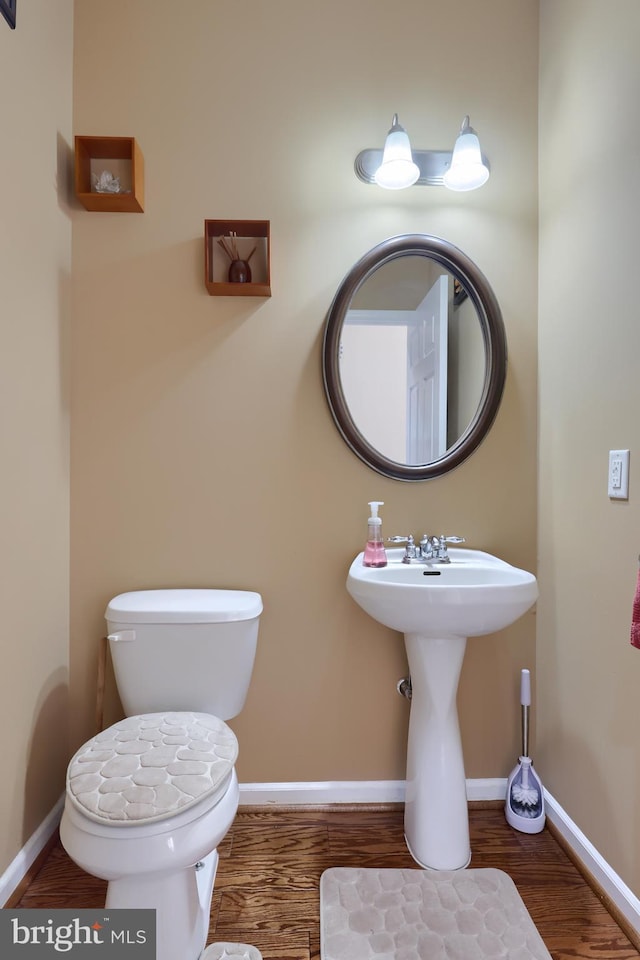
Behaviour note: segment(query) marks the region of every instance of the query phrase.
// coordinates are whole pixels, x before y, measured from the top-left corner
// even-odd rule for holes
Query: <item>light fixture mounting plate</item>
[[[452,156],[452,151],[428,151],[412,150],[412,159],[421,171],[416,185],[443,185],[444,174],[450,165]],[[375,173],[382,163],[383,149],[365,149],[357,155],[354,165],[356,176],[363,182],[370,184],[375,184]]]

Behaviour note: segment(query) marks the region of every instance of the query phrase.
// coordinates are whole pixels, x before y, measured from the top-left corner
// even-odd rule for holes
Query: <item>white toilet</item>
[[[237,810],[239,793],[234,765],[238,751],[237,739],[225,721],[239,713],[245,703],[255,656],[262,599],[258,593],[232,590],[180,589],[127,592],[111,600],[106,611],[111,655],[119,694],[127,717],[84,744],[71,760],[67,772],[66,800],[60,827],[61,842],[70,856],[84,871],[108,881],[106,908],[156,908],[157,960],[198,960],[207,940],[210,906],[218,858],[217,846],[230,828]]]

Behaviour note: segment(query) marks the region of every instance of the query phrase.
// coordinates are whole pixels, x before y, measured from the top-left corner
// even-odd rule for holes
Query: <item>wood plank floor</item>
[[[319,960],[319,882],[322,871],[333,866],[418,868],[404,845],[401,808],[339,808],[240,808],[231,830],[219,848],[220,860],[212,904],[209,943],[218,940],[252,943],[260,949],[265,960]],[[506,824],[502,810],[471,807],[472,868],[491,867],[505,870],[513,879],[554,960],[639,960],[639,953],[547,829],[534,837],[514,831]],[[106,883],[86,875],[70,861],[58,841],[15,907],[102,907]]]

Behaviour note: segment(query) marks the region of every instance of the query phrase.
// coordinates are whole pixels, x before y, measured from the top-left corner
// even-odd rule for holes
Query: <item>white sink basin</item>
[[[534,604],[538,596],[537,580],[532,574],[511,565],[490,554],[472,549],[454,548],[449,551],[450,564],[415,562],[402,564],[403,548],[387,550],[388,566],[381,568],[364,568],[362,552],[352,561],[347,580],[348,591],[361,608],[377,621],[404,634],[412,688],[407,750],[407,764],[404,825],[407,844],[415,860],[422,866],[438,870],[455,870],[465,867],[471,858],[464,763],[457,713],[456,694],[467,638],[500,631],[518,619]]]
[[[450,548],[451,564],[417,562],[403,563],[404,548],[387,550],[388,566],[381,568],[364,567],[362,552],[353,561],[347,579],[347,590],[353,598],[372,618],[393,629],[406,633],[418,633],[426,637],[477,636],[500,631],[522,616],[535,602],[539,594],[535,575],[511,565],[490,554],[472,549]]]

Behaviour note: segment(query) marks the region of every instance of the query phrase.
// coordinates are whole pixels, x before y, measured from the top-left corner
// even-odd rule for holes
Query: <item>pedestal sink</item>
[[[464,764],[457,713],[456,694],[467,638],[497,632],[515,621],[534,605],[539,593],[535,576],[482,551],[454,547],[449,551],[450,563],[415,561],[403,564],[404,549],[387,550],[388,566],[381,568],[364,567],[362,552],[352,562],[347,579],[347,590],[360,607],[381,624],[404,633],[411,678],[412,692],[408,739],[404,833],[411,854],[421,866],[445,871],[466,867],[471,858]]]

